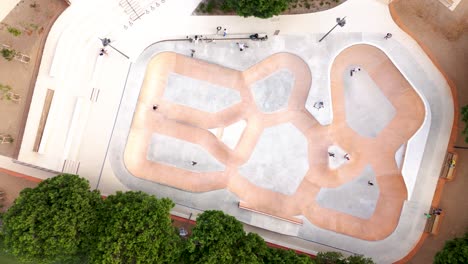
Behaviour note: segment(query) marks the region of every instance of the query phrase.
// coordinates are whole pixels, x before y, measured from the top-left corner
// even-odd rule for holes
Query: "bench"
[[[453,179],[455,175],[455,170],[456,164],[458,157],[459,156],[455,153],[448,152],[445,157],[443,165],[439,177],[449,181],[453,180]]]
[[[442,211],[440,215],[434,214],[432,214],[430,218],[427,219],[425,227],[424,232],[429,233],[433,235],[437,235],[439,231],[441,222],[444,214]],[[429,212],[431,213],[433,212],[435,208],[431,208]]]

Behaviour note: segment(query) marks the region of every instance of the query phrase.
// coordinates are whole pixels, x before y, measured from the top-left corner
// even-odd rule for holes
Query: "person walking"
[[[387,33],[385,37],[383,38],[387,40],[391,38],[392,36],[392,34],[391,33]]]
[[[191,53],[191,57],[193,58],[196,51],[194,49],[190,49]]]
[[[369,186],[373,186],[375,184],[373,183],[369,180],[368,183]]]
[[[328,152],[329,157],[335,157],[335,154],[331,152]]]

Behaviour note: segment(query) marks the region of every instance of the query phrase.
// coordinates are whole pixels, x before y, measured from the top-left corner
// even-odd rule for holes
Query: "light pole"
[[[336,17],[336,22],[337,24],[326,33],[319,41],[320,42],[325,38],[338,26],[343,27],[346,23],[345,19],[346,17],[341,18],[340,20],[339,16],[337,19]]]
[[[101,39],[100,37],[100,39],[102,43],[103,47],[107,47],[108,46],[115,50],[128,59],[130,58],[125,54],[111,45],[110,46],[111,40],[108,38],[103,38]]]

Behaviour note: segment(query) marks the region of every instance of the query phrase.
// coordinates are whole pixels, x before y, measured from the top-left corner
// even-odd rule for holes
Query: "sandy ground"
[[[449,77],[457,85],[458,101],[460,107],[468,104],[468,76],[467,72],[468,66],[468,1],[462,1],[453,13],[436,0],[405,0],[394,2],[394,6],[402,22],[412,32],[413,37],[420,41],[427,47]],[[432,263],[435,253],[442,249],[445,241],[464,234],[468,229],[468,201],[465,193],[468,188],[468,149],[455,149],[459,155],[455,180],[445,185],[440,203],[440,207],[446,211],[438,236],[429,236],[414,257],[409,263]],[[457,139],[456,146],[467,147],[468,145],[464,141],[464,135],[460,134],[465,124],[460,121],[458,128],[459,133]]]
[[[14,103],[5,99],[0,101],[0,134],[10,134],[15,141],[11,144],[4,144],[0,145],[0,155],[15,157],[21,143],[22,134],[26,121],[27,114],[29,110],[29,103],[31,98],[44,45],[47,34],[56,17],[63,12],[68,5],[62,0],[23,0],[17,5],[0,24],[0,42],[9,46],[17,51],[27,55],[31,58],[30,62],[26,64],[15,60],[10,61],[0,58],[0,83],[4,85],[8,85],[12,87],[12,91],[20,95],[22,100],[18,103]],[[14,28],[21,31],[20,36],[15,36],[8,31],[8,28]],[[36,2],[36,6],[32,5]]]
[[[36,187],[38,183],[25,179],[10,175],[4,172],[0,172],[0,191],[4,191],[4,200],[2,201],[3,207],[0,211],[4,211],[11,206],[14,201],[19,195],[20,192],[25,188],[32,188]]]

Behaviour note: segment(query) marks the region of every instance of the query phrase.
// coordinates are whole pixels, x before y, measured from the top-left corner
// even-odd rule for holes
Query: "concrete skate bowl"
[[[148,63],[124,153],[124,162],[127,169],[133,176],[192,193],[201,193],[222,189],[228,190],[237,196],[243,208],[301,224],[301,215],[319,227],[367,240],[379,240],[389,235],[396,227],[403,202],[406,198],[406,189],[399,169],[395,163],[395,151],[417,131],[424,119],[424,105],[412,88],[384,54],[376,48],[364,44],[348,48],[338,55],[332,67],[331,77],[334,120],[331,126],[321,126],[304,107],[312,79],[309,67],[300,57],[287,53],[277,53],[241,72],[171,52],[159,53]],[[345,103],[351,99],[351,105],[355,104],[357,96],[346,94],[344,89],[350,82],[344,74],[355,65],[359,65],[361,74],[367,74],[381,91],[374,93],[376,97],[383,95],[390,105],[381,116],[386,118],[384,124],[374,124],[379,118],[366,117],[373,127],[360,134],[352,126],[363,123],[355,117],[347,118]],[[391,74],[395,81],[387,82],[381,74]],[[331,149],[336,152],[335,158],[329,157],[326,152]],[[342,160],[345,153],[349,154],[350,160]],[[367,184],[368,180],[373,181],[372,189]],[[366,99],[366,105],[370,104],[371,99]],[[331,170],[330,163],[337,165]]]

